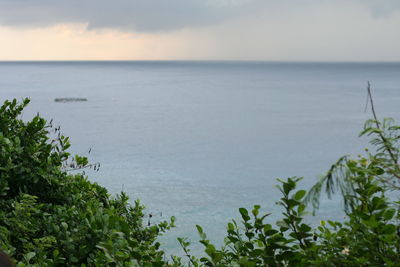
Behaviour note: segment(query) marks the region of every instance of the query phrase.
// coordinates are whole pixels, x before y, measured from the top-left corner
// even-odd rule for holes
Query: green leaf
[[[252,213],[255,217],[258,216],[260,207],[259,205],[254,205],[254,207],[252,211]]]
[[[396,209],[387,209],[389,210],[385,211],[384,215],[384,219],[387,220],[391,220],[393,217],[396,211],[394,210]]]
[[[299,201],[305,196],[306,192],[305,190],[299,190],[299,192],[298,190],[294,196],[294,199],[298,201]]]
[[[201,226],[200,225],[196,225],[196,226],[198,233],[203,234],[203,230]]]
[[[30,252],[28,253],[27,253],[25,257],[27,262],[28,262],[37,255],[36,254],[35,252]]]
[[[244,221],[246,221],[250,220],[250,216],[249,218],[247,209],[243,208],[239,208],[239,211]]]
[[[61,223],[61,224],[64,229],[68,229],[68,224],[64,222]]]
[[[397,229],[396,226],[392,224],[387,224],[389,225],[385,225],[382,230],[382,233],[386,235],[390,235],[395,233]]]

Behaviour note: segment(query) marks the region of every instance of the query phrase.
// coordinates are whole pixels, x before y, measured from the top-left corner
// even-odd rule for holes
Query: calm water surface
[[[23,116],[30,119],[38,111],[46,118],[52,118],[72,140],[72,152],[89,156],[92,162],[101,162],[100,172],[88,172],[90,180],[100,183],[114,193],[125,191],[134,199],[139,198],[147,208],[147,212],[154,214],[152,222],[163,220],[173,215],[177,217],[177,227],[163,238],[164,246],[171,252],[176,252],[176,236],[186,236],[196,240],[195,224],[200,224],[214,241],[221,240],[225,232],[225,225],[232,218],[238,218],[237,208],[259,204],[276,214],[279,210],[274,204],[280,194],[275,187],[277,177],[303,176],[302,187],[307,188],[315,182],[318,175],[323,174],[338,157],[346,153],[359,154],[366,145],[366,140],[357,137],[365,120],[371,115],[363,112],[366,100],[365,81],[370,80],[374,88],[376,107],[380,116],[399,119],[400,87],[400,63],[281,63],[225,62],[21,62],[17,63],[0,63],[0,100],[29,97],[33,100]],[[340,200],[325,201],[318,216],[340,217]],[[59,97],[85,97],[89,102],[69,103],[55,103],[54,99]]]

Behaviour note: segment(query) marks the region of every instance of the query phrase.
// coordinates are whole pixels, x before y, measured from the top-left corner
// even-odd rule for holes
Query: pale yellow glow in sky
[[[46,28],[28,29],[24,29],[0,27],[0,38],[1,42],[0,59],[3,60],[107,60],[111,59],[115,60],[138,59],[171,59],[174,48],[174,42],[170,38],[167,43],[163,35],[153,35],[125,33],[113,30],[90,31],[86,30],[86,25],[80,24],[65,24]]]
[[[277,16],[270,15],[250,17],[229,20],[218,24],[200,27],[186,28],[169,32],[147,33],[124,32],[113,29],[103,30],[88,30],[85,24],[63,24],[41,28],[24,28],[0,26],[0,60],[186,60],[258,60],[293,61],[400,61],[400,12],[398,11],[385,18],[375,18],[355,4],[349,5],[344,10],[339,6],[325,4],[303,12],[298,11]]]

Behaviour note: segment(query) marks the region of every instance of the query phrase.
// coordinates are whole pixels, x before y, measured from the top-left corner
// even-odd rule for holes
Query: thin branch
[[[378,119],[376,113],[372,95],[371,90],[371,86],[369,81],[368,80],[367,85],[368,97],[370,101],[371,106],[371,110],[375,121],[376,128],[380,130],[381,130]],[[378,134],[381,139],[383,142],[384,146],[388,152],[390,156],[391,159],[397,168],[397,166],[398,162],[392,150],[388,144],[388,142],[385,136],[379,130]],[[394,175],[395,177],[400,178],[398,175]]]
[[[371,105],[371,109],[373,114],[374,119],[375,119],[376,126],[379,130],[380,128],[380,126],[379,125],[377,116],[375,110],[373,99],[371,91],[371,86],[369,81],[368,80],[367,85],[368,97]]]

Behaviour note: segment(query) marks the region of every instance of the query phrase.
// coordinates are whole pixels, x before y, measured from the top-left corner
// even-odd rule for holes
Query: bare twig
[[[381,129],[380,126],[376,113],[372,95],[371,90],[371,86],[369,80],[367,83],[367,89],[369,101],[371,106],[371,110],[373,115],[376,127],[376,128],[380,130]],[[398,167],[398,163],[396,158],[392,150],[388,144],[388,142],[385,136],[379,130],[378,134],[379,136],[383,142],[385,148],[388,152],[391,159],[396,167],[397,169]],[[394,176],[400,179],[400,176],[394,173],[393,174]]]

